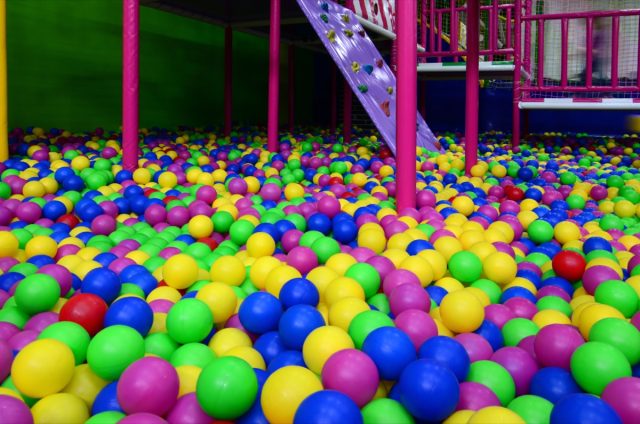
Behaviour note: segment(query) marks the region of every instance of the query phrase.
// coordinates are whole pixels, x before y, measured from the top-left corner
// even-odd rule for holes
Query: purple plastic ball
[[[117,398],[123,410],[129,414],[142,413],[148,413],[163,416],[172,408],[177,399],[179,391],[179,379],[175,368],[166,360],[155,357],[145,357],[135,362],[126,369],[118,382],[117,389]]]

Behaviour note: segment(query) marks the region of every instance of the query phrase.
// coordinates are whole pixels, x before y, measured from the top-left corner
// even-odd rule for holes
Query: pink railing
[[[628,83],[624,85],[620,84],[619,68],[620,62],[620,19],[624,17],[637,17],[640,21],[640,9],[592,11],[566,13],[536,14],[525,13],[521,18],[524,24],[525,37],[524,42],[525,50],[521,62],[525,72],[530,76],[519,89],[523,93],[523,97],[528,98],[533,93],[550,93],[555,92],[578,93],[636,93],[640,92],[640,43],[634,47],[638,54],[638,64],[633,84]],[[594,23],[595,19],[611,19],[610,49],[611,55],[610,78],[601,78],[596,85],[593,80],[594,38]],[[577,24],[581,19],[585,23],[585,60],[584,81],[569,81],[569,48],[570,26]],[[560,78],[547,78],[545,72],[545,29],[546,23],[560,21]],[[537,34],[537,57],[532,60],[531,55],[532,35],[534,24]],[[530,9],[531,0],[527,0],[527,9]],[[520,57],[516,56],[516,63],[520,63]],[[535,72],[533,67],[535,63]]]
[[[462,16],[464,23],[467,12],[467,4],[459,6],[456,0],[449,0],[448,5],[443,7],[435,0],[421,0],[420,36],[419,41],[425,51],[418,54],[419,60],[423,62],[431,58],[440,63],[444,57],[451,57],[456,62],[466,55],[466,48],[460,48],[459,22]],[[482,31],[485,37],[479,52],[481,56],[487,57],[489,61],[497,60],[498,56],[501,60],[513,60],[516,37],[514,35],[515,30],[516,11],[516,1],[512,4],[502,4],[500,0],[491,0],[490,4],[480,5],[481,20],[487,26]],[[505,35],[501,46],[499,42],[500,19],[504,21]],[[445,37],[449,37],[449,47],[445,46]],[[449,32],[443,32],[444,27],[448,24]]]

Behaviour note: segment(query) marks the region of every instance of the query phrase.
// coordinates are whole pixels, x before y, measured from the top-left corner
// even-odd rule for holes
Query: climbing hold
[[[380,104],[381,108],[387,117],[390,117],[391,113],[390,112],[390,103],[388,99]]]
[[[326,12],[330,11],[329,10],[329,4],[326,2],[325,2],[321,4],[321,8]]]
[[[329,19],[327,15],[326,14],[322,14],[320,17],[323,22],[328,23]]]
[[[351,66],[352,70],[352,71],[356,73],[360,71],[360,65],[359,63],[354,61]]]
[[[364,84],[362,84],[358,86],[358,90],[362,93],[364,93],[368,92],[368,86]]]
[[[334,30],[332,29],[327,32],[327,37],[331,43],[335,43],[336,39],[336,34]]]
[[[366,33],[364,29],[358,29],[358,33],[361,37],[365,37],[366,35]]]
[[[384,63],[383,59],[377,59],[376,61],[376,65],[378,68],[382,68],[384,64]]]
[[[353,31],[349,30],[350,29],[345,29],[344,32],[345,35],[350,38],[354,36]]]
[[[363,68],[366,73],[370,75],[373,71],[374,67],[371,65],[364,65]]]
[[[392,95],[394,91],[394,88],[392,86],[388,86],[390,87],[387,87],[387,93],[390,95]]]
[[[349,23],[350,21],[350,16],[347,14],[342,14],[341,16],[341,20],[346,23]]]

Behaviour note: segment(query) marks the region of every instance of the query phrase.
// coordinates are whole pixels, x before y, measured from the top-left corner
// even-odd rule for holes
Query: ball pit
[[[640,379],[640,141],[634,136],[616,138],[554,133],[530,136],[517,152],[509,150],[505,134],[486,133],[480,145],[480,162],[465,176],[463,150],[456,133],[440,136],[445,154],[417,151],[417,209],[395,210],[395,160],[386,147],[375,147],[369,135],[356,132],[354,144],[345,144],[320,129],[282,137],[279,152],[267,152],[260,128],[241,128],[227,138],[202,129],[144,130],[137,170],[123,171],[117,133],[95,132],[82,134],[33,128],[12,132],[12,157],[0,165],[0,422],[8,422],[281,422],[448,423],[549,422],[637,422]]]

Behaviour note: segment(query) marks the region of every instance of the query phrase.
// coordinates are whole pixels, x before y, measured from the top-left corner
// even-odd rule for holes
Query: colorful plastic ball
[[[319,294],[318,290],[312,282],[304,278],[297,278],[289,281],[283,286],[280,292],[279,299],[285,309],[295,305],[302,304],[310,305],[316,307],[319,301]]]
[[[0,397],[0,421],[7,423],[16,423],[33,424],[34,420],[31,412],[28,406],[20,399],[10,396],[2,394]]]
[[[87,422],[86,420],[86,424],[116,424],[127,416],[123,413],[118,411],[106,411],[91,416]]]
[[[14,295],[14,299],[18,307],[27,314],[31,315],[50,310],[59,301],[61,288],[57,281],[53,277],[43,274],[34,274],[26,277],[18,283]]]
[[[420,348],[418,353],[420,358],[427,359],[437,363],[450,370],[454,373],[457,379],[461,382],[465,380],[468,374],[470,365],[470,360],[469,355],[461,343],[452,338],[444,336],[436,336],[427,340]]]
[[[640,415],[640,378],[636,377],[626,377],[611,382],[605,389],[602,394],[602,400],[614,409],[620,418],[623,424],[631,424],[635,422]]]
[[[530,381],[538,370],[538,366],[535,359],[526,351],[519,347],[505,347],[496,351],[491,357],[491,361],[498,363],[507,370],[513,379],[516,390],[516,395],[520,396],[529,392]]]
[[[205,285],[200,288],[196,295],[196,299],[200,300],[208,306],[213,316],[214,323],[219,324],[224,323],[235,313],[238,301],[236,294],[231,286],[221,283],[217,283],[213,282]]]
[[[486,360],[483,360],[472,363],[467,377],[467,381],[473,381],[484,385],[490,388],[500,400],[502,405],[507,405],[515,397],[516,391],[514,380],[507,370],[501,365],[495,362]]]
[[[431,303],[430,298],[426,290],[421,285],[413,284],[403,284],[393,289],[389,297],[389,303],[391,311],[396,316],[405,311],[413,309],[428,312],[430,309]]]
[[[339,243],[335,240],[331,238],[327,237],[320,237],[310,246],[318,258],[319,262],[324,264],[334,255],[340,252],[340,247]]]
[[[197,239],[208,237],[213,233],[214,227],[212,220],[208,217],[203,215],[197,215],[190,219],[188,224],[188,228],[189,234],[193,237]]]
[[[451,256],[449,260],[449,269],[453,277],[463,283],[469,284],[479,279],[482,274],[483,267],[482,262],[474,253],[467,251],[460,251]]]
[[[312,394],[301,403],[296,412],[294,418],[294,423],[305,424],[321,423],[325,424],[355,423],[353,424],[363,423],[363,418],[357,405],[346,395],[334,390],[322,390]]]
[[[166,324],[169,335],[177,342],[183,344],[202,341],[208,336],[213,327],[213,317],[207,304],[200,300],[195,298],[188,298],[179,301],[171,307],[167,316]]]
[[[43,236],[36,236],[29,240],[26,244],[25,248],[25,252],[28,258],[40,255],[44,255],[50,257],[55,257],[58,249],[58,245],[54,240],[49,237]]]
[[[163,359],[155,357],[148,357],[140,359],[133,363],[122,373],[117,386],[117,395],[118,401],[124,411],[128,414],[144,412],[162,416],[170,410],[177,401],[179,385],[178,375],[175,369],[170,363]]]
[[[247,333],[237,328],[224,328],[215,333],[209,342],[209,346],[216,356],[222,356],[232,349],[241,346],[250,347],[252,343]]]
[[[246,270],[242,262],[237,258],[233,256],[223,256],[214,262],[210,270],[212,281],[225,283],[232,286],[238,286],[242,284],[246,277]]]
[[[461,410],[471,410],[476,411],[491,406],[500,406],[500,402],[496,395],[487,387],[481,384],[474,382],[464,382],[460,384],[460,399],[456,409]]]
[[[570,372],[564,369],[555,367],[546,367],[540,369],[533,377],[530,384],[530,394],[541,397],[555,404],[561,399],[570,394],[582,392],[580,388],[572,376]]]
[[[322,370],[322,381],[324,388],[332,390],[336,390],[346,395],[354,401],[358,407],[362,407],[373,399],[378,387],[379,381],[379,374],[375,364],[369,356],[363,352],[353,349],[346,349],[335,353],[327,360]]]
[[[102,298],[105,302],[109,303],[113,302],[120,293],[122,284],[116,273],[106,268],[97,268],[88,272],[84,278],[82,284],[82,292],[86,294],[94,294]]]
[[[108,411],[114,411],[123,412],[118,401],[117,396],[117,386],[118,382],[115,381],[108,384],[101,389],[94,400],[91,410],[91,414],[96,415]]]
[[[552,411],[550,421],[553,424],[559,424],[571,422],[588,422],[594,424],[621,424],[622,422],[620,418],[613,408],[602,400],[595,396],[588,394],[572,394],[560,400],[555,406]]]
[[[215,355],[209,347],[203,344],[197,343],[188,343],[190,344],[185,344],[177,348],[172,354],[170,358],[171,364],[175,367],[186,365],[192,365],[203,368],[211,362],[215,357]]]
[[[18,251],[19,247],[19,242],[15,235],[8,231],[0,231],[0,257],[14,257]]]
[[[70,321],[80,325],[92,336],[98,333],[103,327],[104,317],[107,311],[108,307],[105,301],[100,297],[94,294],[85,293],[81,293],[75,295],[64,304],[60,311],[59,317],[60,321]]]
[[[90,337],[87,331],[80,325],[74,322],[62,321],[53,324],[44,329],[38,336],[38,339],[52,339],[60,341],[69,347],[73,353],[76,365],[82,364],[86,358],[86,352],[90,341]]]
[[[289,308],[282,316],[279,322],[278,331],[283,344],[287,347],[291,349],[301,350],[309,334],[316,329],[325,325],[324,319],[317,309],[309,305],[296,305]]]
[[[104,329],[97,334],[91,341],[87,350],[87,362],[95,374],[106,380],[116,380],[128,366],[145,355],[145,351],[144,340],[138,332],[130,327],[119,325],[115,325]]]
[[[309,369],[317,374],[320,374],[325,363],[333,354],[341,350],[348,349],[352,349],[354,345],[352,340],[348,333],[338,327],[332,326],[323,326],[312,331],[304,341],[302,352],[305,363]]]
[[[600,395],[607,385],[616,379],[631,376],[631,367],[628,361],[622,352],[618,349],[605,343],[599,342],[588,342],[576,349],[571,359],[571,371],[577,383],[586,391],[593,394]]]
[[[517,317],[508,321],[502,328],[502,332],[506,346],[517,346],[520,342],[520,341],[529,336],[536,335],[539,330],[538,326],[531,320],[524,318]]]
[[[31,342],[16,355],[11,368],[11,378],[17,389],[25,395],[35,398],[41,398],[59,392],[70,382],[73,375],[75,364],[73,353],[69,347],[60,341],[49,339],[44,339]]]
[[[153,312],[150,306],[143,299],[136,297],[125,297],[115,301],[109,308],[105,316],[104,321],[104,326],[121,325],[130,326],[144,336],[149,332],[153,322]]]
[[[269,234],[262,232],[257,232],[250,236],[246,242],[247,250],[249,256],[257,258],[267,256],[272,256],[276,248],[276,244],[273,238]]]
[[[177,254],[166,261],[162,268],[162,274],[164,280],[168,286],[178,289],[185,289],[189,287],[197,280],[199,273],[198,265],[195,259],[185,254]]]
[[[484,310],[483,306],[474,294],[466,290],[460,290],[450,293],[445,296],[442,301],[439,308],[441,318],[444,325],[449,329],[457,333],[472,332],[476,330],[481,326],[484,319]]]
[[[378,311],[369,310],[356,314],[349,325],[348,332],[351,337],[356,348],[361,349],[366,337],[375,329],[387,326],[390,327],[394,326],[393,321],[385,314]]]
[[[515,260],[509,255],[503,252],[495,252],[483,259],[483,271],[486,278],[498,284],[503,285],[510,283],[516,277],[517,267]]]
[[[196,393],[189,393],[180,397],[166,417],[167,421],[171,423],[177,423],[194,424],[202,422],[207,422],[211,419],[203,410],[198,403]]]
[[[616,348],[622,352],[632,366],[640,362],[640,332],[628,321],[615,318],[605,318],[594,324],[590,331],[589,336],[590,341],[606,343]]]
[[[42,398],[33,406],[31,411],[33,415],[34,422],[39,423],[51,423],[55,424],[70,423],[85,423],[89,418],[89,411],[87,405],[83,400],[76,396],[68,393],[57,393]]]
[[[118,424],[165,424],[166,420],[163,418],[158,416],[154,414],[146,413],[136,413],[127,416],[121,420],[120,420]]]
[[[91,223],[91,229],[94,234],[103,235],[109,235],[115,231],[117,227],[117,222],[115,218],[109,215],[98,215]]]
[[[581,279],[586,267],[586,262],[583,256],[576,252],[568,250],[564,250],[555,255],[552,262],[554,272],[559,276],[571,282],[575,282]]]
[[[414,424],[414,419],[403,406],[402,404],[395,400],[387,398],[378,398],[369,403],[361,410],[364,421],[367,424],[381,423],[392,424]]]
[[[526,423],[549,423],[551,414],[553,408],[553,404],[547,400],[538,396],[532,395],[524,395],[515,398],[514,400],[509,403],[508,408],[520,416]]]
[[[433,421],[441,421],[453,413],[459,400],[460,394],[458,381],[453,372],[433,361],[426,359],[419,359],[408,365],[403,372],[397,384],[401,401],[407,410],[415,417],[420,420]]]
[[[246,297],[240,306],[238,314],[243,327],[249,331],[256,334],[262,334],[277,329],[282,313],[282,306],[279,300],[274,296],[269,293],[263,292],[255,292]]]
[[[374,362],[382,379],[387,380],[397,380],[406,366],[417,359],[416,351],[410,338],[399,329],[392,327],[381,327],[371,332],[366,338],[362,347],[362,351],[368,355]]]
[[[264,384],[262,391],[260,400],[264,414],[269,422],[293,422],[295,414],[302,401],[312,394],[323,389],[320,379],[311,371],[305,368],[297,366],[287,366],[277,370],[270,375]]]
[[[506,408],[498,406],[488,406],[476,412],[468,419],[467,423],[472,424],[481,424],[485,423],[500,424],[525,424],[525,422],[522,418],[512,411]]]
[[[541,244],[546,243],[552,240],[554,236],[554,228],[549,222],[541,220],[537,220],[528,225],[527,232],[529,237],[533,242],[537,244]]]
[[[621,281],[612,280],[601,283],[596,289],[594,295],[596,302],[614,307],[623,314],[626,318],[630,318],[638,309],[640,300],[638,295],[632,286]]]
[[[541,365],[545,367],[560,367],[569,370],[570,366],[571,357],[577,348],[584,344],[584,340],[575,327],[569,325],[559,324],[552,324],[540,329],[534,340],[534,346],[536,358]]]

